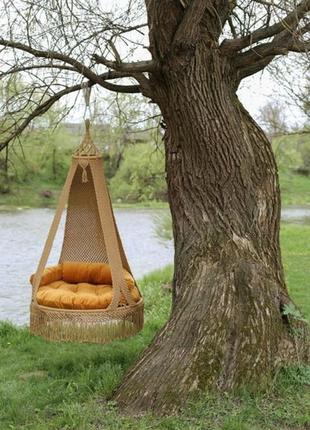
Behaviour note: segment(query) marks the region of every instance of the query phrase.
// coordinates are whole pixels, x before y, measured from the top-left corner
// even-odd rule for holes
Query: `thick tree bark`
[[[241,105],[235,94],[235,76],[230,64],[202,42],[188,68],[166,69],[160,80],[152,77],[157,97],[167,128],[165,137],[166,153],[166,165],[170,205],[173,221],[175,248],[175,265],[172,313],[168,322],[131,370],[117,392],[115,398],[123,409],[131,413],[153,410],[159,413],[175,412],[193,392],[209,388],[230,389],[246,384],[261,386],[266,384],[280,363],[306,359],[305,328],[300,322],[286,317],[281,313],[285,304],[291,303],[284,281],[279,242],[280,200],[277,170],[270,143],[262,131]]]

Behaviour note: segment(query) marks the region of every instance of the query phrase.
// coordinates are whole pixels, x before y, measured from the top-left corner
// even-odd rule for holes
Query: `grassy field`
[[[157,418],[150,415],[137,418],[120,416],[115,404],[107,400],[126,371],[168,317],[170,306],[170,293],[160,287],[171,280],[173,268],[169,267],[145,277],[140,283],[146,302],[146,318],[144,331],[133,338],[121,341],[117,341],[105,346],[93,345],[53,344],[32,336],[24,329],[17,328],[7,323],[0,324],[0,430],[25,430],[122,430],[131,429],[140,430],[159,429],[184,430],[305,430],[310,428],[310,396],[309,392],[310,370],[304,367],[283,369],[278,375],[267,393],[254,395],[244,391],[237,394],[204,394],[197,400],[190,402],[178,417]],[[310,226],[283,224],[281,237],[284,263],[289,290],[306,316],[310,319],[309,274],[310,242]]]
[[[310,177],[307,177],[295,174],[289,171],[280,171],[279,175],[281,192],[281,196],[282,206],[298,205],[302,206],[306,205],[310,205]]]

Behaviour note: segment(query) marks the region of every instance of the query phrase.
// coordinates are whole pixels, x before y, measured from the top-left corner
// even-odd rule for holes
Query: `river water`
[[[29,308],[31,289],[29,282],[29,276],[35,271],[53,217],[54,211],[50,209],[29,209],[11,212],[0,212],[0,320],[8,320],[19,325],[27,324],[29,320]],[[164,213],[164,210],[136,209],[119,209],[115,211],[117,222],[130,265],[136,278],[140,278],[151,271],[165,266],[173,261],[173,247],[171,243],[164,244],[156,237],[154,229],[154,220]],[[310,222],[310,208],[290,208],[282,210],[282,219],[293,222]],[[62,222],[54,244],[48,264],[57,263],[63,236],[64,223]]]

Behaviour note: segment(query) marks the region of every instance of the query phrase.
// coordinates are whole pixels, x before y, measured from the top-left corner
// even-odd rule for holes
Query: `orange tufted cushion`
[[[109,265],[104,263],[96,263],[74,262],[64,262],[62,266],[63,268],[63,274],[62,279],[67,282],[72,283],[86,282],[93,284],[106,284],[111,285],[112,283],[111,270]],[[129,272],[124,269],[124,276],[126,281],[129,288],[133,288],[135,284],[134,280]]]
[[[62,264],[58,264],[57,266],[52,266],[45,268],[40,281],[40,286],[49,284],[56,281],[62,280]],[[30,278],[30,283],[33,284],[34,280],[34,273]]]
[[[111,285],[93,285],[86,283],[70,284],[64,281],[57,281],[39,288],[37,294],[37,298],[38,304],[45,306],[63,309],[90,310],[91,309],[104,309],[108,307],[112,300],[113,291]],[[135,287],[131,290],[131,294],[135,302],[139,302],[140,296],[138,289]],[[126,304],[124,297],[121,297],[120,304]]]
[[[63,309],[77,309],[81,310],[104,309],[108,307],[111,302],[113,295],[111,272],[109,264],[99,263],[69,262],[65,262],[55,266],[48,267],[44,270],[37,294],[37,300],[40,305]],[[124,276],[131,294],[134,301],[138,302],[140,298],[140,294],[130,273],[124,269]],[[126,304],[125,299],[121,293],[120,305]],[[33,274],[30,279],[32,284],[34,276]]]
[[[45,306],[63,309],[104,309],[111,303],[112,297],[112,287],[103,285],[99,286],[95,286],[86,283],[70,284],[63,281],[57,281],[48,285],[40,287],[37,293],[37,298],[38,304]]]

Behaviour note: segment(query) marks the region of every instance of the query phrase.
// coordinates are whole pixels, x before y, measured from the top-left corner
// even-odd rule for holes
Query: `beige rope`
[[[125,253],[120,235],[118,229],[116,222],[115,217],[113,210],[112,211],[112,215],[113,219],[114,227],[116,233],[118,244],[118,249],[119,247],[122,262],[123,268],[125,268],[132,276],[134,278],[133,274],[128,261],[127,257]],[[140,296],[142,295],[140,290],[138,286],[135,281],[136,288],[139,290]],[[112,205],[110,195],[109,196],[109,203],[112,208]]]
[[[74,156],[81,157],[88,157],[99,156],[100,154],[98,149],[93,142],[90,129],[91,127],[90,121],[89,119],[85,119],[85,130],[83,138],[80,144],[74,152]]]
[[[37,303],[37,291],[39,287],[43,272],[47,262],[54,240],[61,218],[64,208],[67,203],[72,181],[76,171],[78,163],[75,159],[73,159],[64,187],[61,193],[57,209],[44,246],[43,252],[38,265],[34,278],[32,293],[32,302]]]
[[[89,108],[90,104],[91,87],[89,86],[89,82],[84,82],[82,85],[83,94],[85,102],[86,108]]]
[[[113,291],[113,299],[108,309],[112,310],[118,308],[120,298],[121,291],[124,295],[128,304],[133,306],[135,303],[128,289],[124,276],[124,271],[119,246],[117,234],[115,227],[112,209],[106,182],[103,170],[102,161],[101,157],[90,161],[90,166],[93,177],[95,191],[97,200],[100,219],[105,242],[108,259],[111,268]]]

